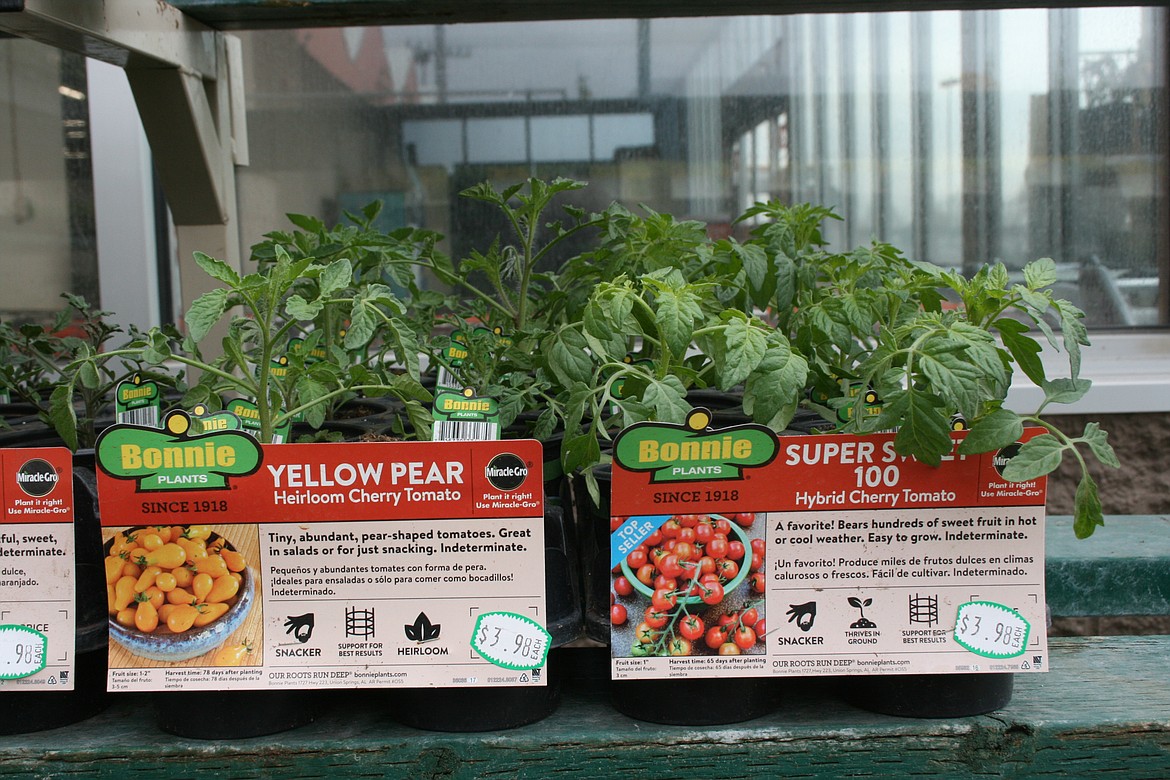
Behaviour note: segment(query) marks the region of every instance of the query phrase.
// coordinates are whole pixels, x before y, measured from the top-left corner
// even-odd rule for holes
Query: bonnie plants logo
[[[116,425],[109,428],[99,437],[96,446],[97,464],[104,473],[116,479],[135,480],[139,491],[208,490],[229,488],[229,477],[242,477],[258,471],[262,458],[262,449],[254,438],[240,431],[220,431],[199,435],[192,428],[192,420],[186,412],[176,411],[167,415],[162,429],[130,425]]]
[[[492,458],[485,468],[485,476],[491,485],[500,491],[511,491],[523,485],[529,473],[528,464],[518,456],[512,453],[502,453]]]
[[[744,468],[757,468],[769,464],[778,454],[778,443],[774,432],[763,426],[751,424],[719,429],[708,428],[713,417],[707,409],[698,408],[691,411],[682,425],[650,422],[636,424],[623,430],[614,441],[614,461],[626,471],[649,472],[654,483],[742,479]]]
[[[17,484],[26,495],[33,497],[42,497],[52,492],[58,483],[60,478],[54,467],[45,460],[38,458],[28,460],[17,470],[16,475]]]

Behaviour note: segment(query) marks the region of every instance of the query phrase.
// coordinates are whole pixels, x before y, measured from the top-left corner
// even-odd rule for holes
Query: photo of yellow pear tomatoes
[[[161,525],[121,529],[106,538],[104,567],[111,634],[111,665],[135,666],[143,660],[178,664],[198,659],[197,665],[253,665],[259,657],[245,637],[253,635],[261,617],[252,611],[257,585],[253,559],[257,556],[256,526],[216,525]]]

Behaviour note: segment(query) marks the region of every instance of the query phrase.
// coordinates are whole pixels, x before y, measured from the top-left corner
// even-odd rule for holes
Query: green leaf
[[[193,255],[195,261],[210,277],[234,287],[238,286],[240,282],[240,275],[227,264],[204,253],[196,251]]]
[[[675,358],[681,358],[686,352],[691,343],[697,311],[697,306],[689,295],[671,288],[662,288],[656,296],[656,316],[668,350]]]
[[[1025,283],[1030,290],[1039,290],[1057,283],[1056,263],[1050,258],[1040,258],[1025,265],[1023,270]]]
[[[366,345],[373,337],[376,330],[377,322],[374,313],[359,299],[354,301],[350,316],[350,323],[343,340],[343,345],[346,350],[356,350]]]
[[[171,358],[172,354],[169,341],[166,335],[156,328],[150,331],[147,335],[147,342],[143,349],[143,360],[148,363],[155,364],[163,363]]]
[[[325,224],[318,219],[313,217],[294,213],[287,213],[286,217],[291,223],[307,232],[314,233],[320,233],[325,232],[326,228]]]
[[[574,328],[564,328],[545,341],[542,351],[546,357],[549,369],[563,387],[571,387],[578,382],[592,382],[592,362],[587,352],[587,342],[583,335]]]
[[[1050,473],[1060,465],[1067,444],[1054,435],[1045,433],[1037,436],[1024,443],[1017,454],[1009,460],[1002,472],[1005,479],[1015,482],[1021,482],[1035,479]]]
[[[300,294],[290,296],[286,301],[285,308],[286,313],[290,318],[295,320],[310,321],[315,319],[320,313],[325,306],[319,299],[311,302],[306,301]]]
[[[432,437],[432,431],[433,419],[431,413],[418,401],[414,399],[409,399],[404,402],[408,419],[419,441],[430,441]]]
[[[767,349],[767,339],[765,333],[745,319],[737,317],[731,319],[723,330],[723,338],[726,350],[723,356],[719,381],[720,389],[729,390],[745,380],[761,364]]]
[[[73,387],[71,382],[64,382],[55,386],[50,398],[49,421],[70,450],[76,451],[78,445],[77,418],[73,403]]]
[[[328,297],[345,288],[353,282],[353,270],[350,262],[347,258],[342,258],[331,263],[323,269],[318,281],[321,298]]]
[[[684,421],[691,407],[686,398],[686,388],[678,377],[672,375],[660,380],[653,378],[649,378],[641,398],[643,404],[654,410],[654,419],[659,421],[680,423]]]
[[[389,329],[393,337],[397,362],[406,368],[408,376],[416,382],[420,380],[421,372],[419,357],[421,350],[416,334],[407,323],[397,318],[391,318],[389,325]]]
[[[754,420],[775,430],[782,430],[791,420],[802,397],[808,374],[808,364],[804,358],[784,344],[774,344],[767,351],[757,367],[746,379],[744,393],[744,411]]]
[[[626,333],[614,328],[614,323],[623,321],[617,317],[621,315],[612,308],[598,301],[591,299],[587,304],[583,313],[582,325],[589,347],[602,358],[607,357],[612,360],[621,360],[625,355],[627,343]],[[624,315],[628,317],[628,307]]]
[[[330,391],[327,387],[307,376],[302,375],[297,380],[295,388],[296,392],[295,405],[298,406],[318,399],[326,395]],[[305,422],[314,429],[320,428],[324,421],[328,406],[326,402],[320,402],[304,411]]]
[[[1016,320],[1008,318],[1002,318],[995,321],[994,326],[998,331],[1005,346],[1015,361],[1030,380],[1038,386],[1042,386],[1046,380],[1044,368],[1040,356],[1042,349],[1040,343],[1028,335],[1029,330],[1027,326]]]
[[[883,408],[874,426],[879,428],[897,425],[898,429],[894,442],[896,452],[903,455],[910,455],[919,461],[931,466],[938,466],[943,456],[951,453],[954,446],[949,421],[938,408],[936,398],[923,392],[904,391],[893,394],[884,399]]]
[[[990,413],[973,425],[958,449],[959,454],[967,455],[987,452],[1008,446],[1018,440],[1023,432],[1023,424],[1021,418],[1014,412],[1001,408]]]
[[[917,356],[917,367],[929,381],[932,390],[944,399],[952,400],[966,415],[973,415],[983,400],[979,380],[983,377],[975,366],[962,355],[954,350],[954,343],[946,339],[931,339]]]
[[[599,462],[601,455],[599,441],[590,432],[566,437],[562,446],[562,465],[566,473],[572,473],[583,469],[587,469]]]
[[[219,288],[208,292],[200,296],[195,300],[187,311],[185,319],[190,336],[196,343],[202,340],[219,321],[223,316],[227,308],[229,292],[226,288]]]
[[[1120,468],[1121,464],[1114,450],[1108,441],[1108,433],[1100,429],[1099,423],[1091,422],[1086,425],[1080,440],[1086,442],[1099,462],[1113,468]]]
[[[1092,535],[1096,527],[1104,525],[1102,506],[1096,484],[1087,471],[1083,473],[1075,491],[1074,506],[1074,532],[1078,539],[1085,539]]]
[[[1055,300],[1053,304],[1061,316],[1061,324],[1063,343],[1069,358],[1071,376],[1075,378],[1079,376],[1081,361],[1081,354],[1080,347],[1089,345],[1088,333],[1083,321],[1084,314],[1079,308],[1064,300]]]
[[[1061,378],[1044,382],[1041,386],[1044,391],[1046,402],[1052,403],[1071,404],[1082,399],[1091,387],[1091,380],[1083,379]]]
[[[247,368],[249,363],[238,340],[229,334],[222,341],[222,345],[224,354],[234,365],[239,367],[244,375],[248,374]]]
[[[101,381],[96,362],[92,360],[86,360],[79,365],[77,375],[82,387],[92,390],[100,386]]]

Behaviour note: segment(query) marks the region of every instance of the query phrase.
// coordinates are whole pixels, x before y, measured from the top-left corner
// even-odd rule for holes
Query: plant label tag
[[[1030,623],[1016,611],[1000,604],[984,601],[963,603],[958,610],[954,634],[955,641],[969,651],[986,658],[1013,658],[1025,654],[1030,631]]]
[[[115,394],[115,419],[117,423],[133,424],[156,428],[160,427],[161,413],[161,393],[158,384],[152,381],[144,381],[137,374],[130,379],[118,384]]]
[[[516,671],[536,670],[544,666],[553,639],[543,626],[528,617],[509,612],[490,612],[479,615],[471,639],[471,646],[476,653],[496,666]]]
[[[473,388],[464,388],[460,393],[443,390],[436,394],[432,412],[434,423],[432,437],[434,441],[472,441],[495,440],[500,439],[499,408],[497,401],[491,397],[477,395]]]
[[[540,670],[547,652],[542,444],[534,440],[450,442],[366,442],[263,445],[242,431],[205,432],[188,425],[186,415],[172,411],[163,430],[116,425],[105,430],[96,446],[106,562],[115,567],[123,558],[156,570],[147,600],[139,599],[134,576],[117,579],[109,625],[108,688],[118,691],[546,685]],[[467,644],[477,633],[477,619],[508,611],[518,616],[492,618],[478,654]]]
[[[38,631],[22,625],[0,625],[0,680],[12,680],[28,677],[44,669],[46,664],[47,637]]]
[[[934,467],[898,453],[894,433],[787,435],[753,425],[714,426],[710,413],[696,408],[683,424],[644,422],[625,428],[614,440],[611,504],[611,674],[616,679],[1043,672],[1047,646],[1045,623],[1045,479],[1012,482],[1003,475],[1019,446],[969,455],[959,449],[967,433],[956,421],[951,452]],[[1027,429],[1022,440],[1041,434],[1041,429]]]
[[[0,449],[0,595],[0,691],[73,691],[77,639],[76,580],[72,454],[67,448]],[[104,595],[88,594],[90,601],[105,602]]]

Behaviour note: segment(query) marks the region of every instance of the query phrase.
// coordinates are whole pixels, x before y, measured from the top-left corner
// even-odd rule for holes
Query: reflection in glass
[[[910,257],[969,270],[997,260],[1017,269],[1034,257],[1051,256],[1059,263],[1063,289],[1099,326],[1166,324],[1167,168],[1165,8],[1107,8],[589,21],[244,33],[250,71],[249,122],[263,152],[241,176],[245,236],[253,238],[279,224],[286,210],[337,216],[336,206],[354,192],[405,192],[425,226],[451,236],[452,250],[489,243],[456,195],[461,188],[487,177],[502,185],[529,176],[575,176],[591,183],[574,201],[598,210],[615,199],[705,221],[724,234],[737,214],[757,200],[815,201],[834,207],[846,218],[827,232],[839,249],[880,238],[904,249]]]

